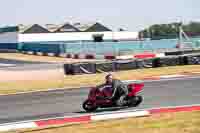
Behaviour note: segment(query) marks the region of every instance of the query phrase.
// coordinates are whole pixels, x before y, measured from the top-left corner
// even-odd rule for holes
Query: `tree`
[[[139,32],[141,33],[139,34],[143,34],[145,38],[146,37],[150,37],[149,36],[153,39],[170,38],[177,38],[178,36],[179,30],[179,26],[182,26],[184,31],[187,33],[189,33],[191,35],[200,35],[200,23],[198,22],[191,22],[187,25],[184,25],[180,22],[172,22],[174,23],[166,24],[155,24]]]

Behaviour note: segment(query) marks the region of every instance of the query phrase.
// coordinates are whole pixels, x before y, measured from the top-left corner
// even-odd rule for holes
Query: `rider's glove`
[[[104,99],[108,100],[112,100],[112,97],[107,97]]]

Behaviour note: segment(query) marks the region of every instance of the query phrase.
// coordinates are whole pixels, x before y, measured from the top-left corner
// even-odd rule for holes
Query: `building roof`
[[[39,25],[40,24],[26,25],[20,24],[18,25],[20,34],[21,33],[39,33],[60,32],[98,32],[107,31],[111,31],[110,29],[103,25],[97,22],[92,22],[88,23],[77,23],[71,24],[69,23],[65,23],[61,25],[55,24],[47,24],[43,26]]]
[[[76,22],[78,23],[75,23],[72,25],[81,31],[85,31],[90,27],[96,23],[90,22],[92,23],[82,23]]]
[[[20,34],[21,33],[22,33],[27,29],[31,27],[33,25],[29,25],[19,24],[18,26]]]
[[[97,22],[91,26],[87,29],[84,31],[89,32],[96,32],[109,31],[113,31],[111,30],[105,26]]]
[[[45,26],[47,30],[51,32],[55,32],[60,26],[61,28],[61,25],[53,24],[46,24]]]
[[[81,31],[88,32],[95,32],[108,31],[112,31],[110,29],[103,25],[98,22],[92,22],[88,23],[75,23],[72,25]]]
[[[69,23],[66,23],[64,24],[55,30],[54,32],[79,32],[80,30],[74,26]]]
[[[20,24],[19,26],[18,24],[19,30],[19,32],[22,33],[49,33],[49,31],[45,28],[42,26],[38,24],[28,25],[24,25]]]

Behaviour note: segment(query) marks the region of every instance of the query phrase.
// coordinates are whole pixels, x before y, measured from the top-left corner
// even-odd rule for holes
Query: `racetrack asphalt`
[[[82,102],[86,99],[89,89],[87,88],[83,88],[79,89],[61,90],[57,90],[46,92],[39,92],[24,94],[13,95],[7,96],[0,96],[0,124],[11,122],[24,121],[28,120],[43,119],[57,117],[78,115],[85,114],[81,106]],[[167,106],[192,105],[190,104],[200,104],[200,77],[193,78],[182,78],[174,80],[164,80],[159,81],[145,82],[144,90],[142,94],[144,97],[144,101],[139,107],[135,108],[128,108],[128,110],[133,109],[138,109],[153,108]],[[99,110],[99,112],[103,111],[104,112],[108,112],[112,110]]]
[[[45,69],[43,70],[48,69],[55,69],[63,67],[63,63],[56,63],[42,62],[38,62],[24,61],[9,59],[4,59],[0,58],[0,70],[10,70],[17,71],[21,70],[19,71],[24,70],[40,70]]]

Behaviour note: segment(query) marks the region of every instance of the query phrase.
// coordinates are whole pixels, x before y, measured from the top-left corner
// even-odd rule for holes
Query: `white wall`
[[[82,32],[64,33],[40,33],[34,34],[36,33],[28,34],[19,34],[19,42],[34,42],[51,41],[70,41],[87,40],[93,40],[92,36],[96,34],[104,34],[103,39],[117,39],[121,40],[132,39],[137,39],[138,37],[138,32],[129,32],[123,31],[121,32]]]
[[[0,43],[18,43],[18,33],[16,32],[6,32],[4,33],[0,33]]]
[[[123,31],[121,32],[114,32],[114,39],[124,40],[128,40],[131,39],[129,40],[134,39],[138,39],[138,37],[139,33],[137,32],[129,32]]]

